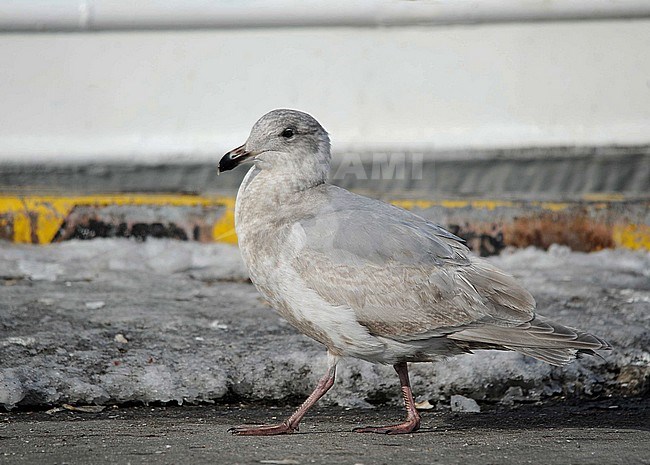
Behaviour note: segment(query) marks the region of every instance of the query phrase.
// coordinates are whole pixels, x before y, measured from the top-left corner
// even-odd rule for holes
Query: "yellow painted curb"
[[[650,251],[650,226],[646,225],[628,224],[624,225],[615,225],[613,233],[613,239],[617,246],[635,250],[644,249]]]
[[[481,199],[467,200],[416,200],[409,199],[405,200],[394,200],[389,202],[402,208],[410,210],[416,208],[425,209],[437,206],[449,209],[459,209],[466,208],[475,209],[494,210],[501,207],[515,207],[520,206],[524,203],[514,201]],[[541,209],[551,211],[561,211],[568,208],[573,204],[565,202],[530,201],[528,205],[541,208]]]
[[[12,241],[19,243],[33,243],[46,244],[53,240],[65,220],[75,207],[84,206],[104,207],[113,205],[134,206],[189,206],[224,207],[224,213],[212,226],[211,237],[213,241],[237,244],[234,223],[235,198],[230,196],[207,196],[168,194],[130,194],[66,196],[37,195],[33,196],[0,195],[0,229],[9,228],[13,231]],[[392,204],[408,209],[425,209],[435,207],[441,207],[447,209],[467,209],[493,211],[500,208],[534,207],[545,212],[561,212],[577,204],[569,202],[527,202],[483,199],[463,200],[438,200],[404,199],[391,201]],[[630,249],[641,249],[650,250],[650,225],[622,222],[612,225],[612,240],[615,246]],[[598,209],[606,208],[610,204],[625,200],[620,196],[591,196],[587,201],[592,202],[592,206]]]
[[[13,227],[13,241],[19,243],[36,243],[43,244],[51,242],[65,219],[71,212],[74,207],[85,206],[105,207],[111,205],[150,206],[188,206],[225,207],[225,211],[221,218],[212,226],[212,240],[236,244],[237,242],[234,226],[234,208],[235,200],[231,197],[203,197],[191,195],[157,194],[135,195],[98,195],[63,197],[59,196],[0,196],[0,227],[6,227],[11,220]]]

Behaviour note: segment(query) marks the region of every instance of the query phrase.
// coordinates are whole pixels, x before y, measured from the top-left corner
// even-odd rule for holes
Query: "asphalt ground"
[[[291,413],[292,408],[248,405],[157,406],[108,407],[100,413],[83,413],[64,410],[48,413],[44,411],[17,411],[0,414],[0,463],[7,464],[305,464],[495,464],[650,464],[650,404],[647,399],[614,401],[571,404],[562,402],[551,405],[525,405],[515,409],[491,408],[477,414],[442,411],[424,411],[422,429],[414,434],[395,436],[356,433],[351,430],[359,426],[383,424],[401,419],[402,412],[398,408],[348,409],[338,407],[316,408],[306,417],[300,431],[291,435],[270,437],[236,437],[227,432],[228,428],[236,424],[278,421]]]

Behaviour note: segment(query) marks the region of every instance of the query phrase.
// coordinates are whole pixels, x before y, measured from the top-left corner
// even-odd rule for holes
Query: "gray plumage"
[[[254,162],[238,192],[235,219],[240,248],[254,284],[275,309],[300,331],[326,345],[330,353],[336,356],[351,356],[377,363],[393,364],[409,361],[428,361],[477,349],[513,350],[556,365],[567,364],[576,354],[609,348],[609,344],[596,336],[555,323],[535,314],[536,305],[532,296],[511,276],[471,253],[459,238],[440,227],[406,210],[335,187],[326,182],[330,159],[329,139],[324,129],[308,114],[290,110],[275,110],[262,117],[254,126],[239,159]],[[227,169],[240,162],[233,154]]]
[[[610,347],[604,340],[535,315],[535,299],[509,275],[470,253],[461,240],[441,227],[400,208],[348,192],[326,183],[330,162],[330,146],[327,132],[308,114],[291,110],[273,110],[256,122],[246,143],[226,154],[219,163],[219,171],[227,171],[249,160],[254,163],[239,189],[235,210],[235,221],[241,253],[254,285],[279,313],[300,331],[327,346],[329,368],[307,400],[287,419],[276,425],[240,426],[229,429],[236,435],[273,435],[294,433],[306,412],[333,386],[339,357],[350,356],[376,363],[392,364],[400,380],[407,415],[405,421],[394,425],[354,429],[362,433],[405,434],[419,430],[420,422],[410,385],[407,361],[429,361],[478,349],[514,350],[555,365],[564,365],[578,354]]]

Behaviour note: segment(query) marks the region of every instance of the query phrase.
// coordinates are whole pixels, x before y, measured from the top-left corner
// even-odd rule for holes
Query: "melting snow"
[[[327,367],[323,347],[299,334],[267,307],[250,283],[237,249],[227,245],[155,240],[138,242],[121,239],[73,241],[47,246],[18,245],[0,242],[0,405],[7,407],[18,405],[104,404],[130,402],[213,402],[229,397],[250,401],[287,399],[308,394]],[[601,354],[604,358],[585,357],[561,369],[511,352],[484,352],[452,358],[436,364],[413,364],[411,368],[413,389],[419,401],[448,406],[453,395],[452,408],[475,409],[473,400],[510,404],[543,400],[555,396],[643,395],[648,392],[650,349],[650,254],[613,249],[590,254],[576,253],[562,247],[553,247],[547,253],[533,248],[508,252],[490,260],[518,277],[536,298],[540,313],[607,338],[615,350]],[[351,407],[370,407],[378,402],[400,402],[397,378],[392,368],[346,359],[341,363],[336,386],[323,401]]]

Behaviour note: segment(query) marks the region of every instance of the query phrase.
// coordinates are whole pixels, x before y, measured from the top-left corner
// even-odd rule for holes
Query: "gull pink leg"
[[[249,426],[243,425],[231,428],[228,431],[235,435],[258,436],[263,436],[285,434],[290,434],[297,430],[300,422],[306,413],[334,384],[336,371],[336,365],[338,361],[338,357],[328,353],[328,371],[319,381],[314,391],[290,417],[281,423],[276,425],[265,425]]]
[[[399,424],[381,427],[371,427],[355,428],[355,432],[365,433],[369,432],[373,433],[388,434],[404,434],[413,432],[418,430],[420,426],[420,416],[416,409],[410,385],[407,365],[404,361],[393,366],[398,375],[400,380],[402,394],[407,412],[407,416],[404,422]]]

